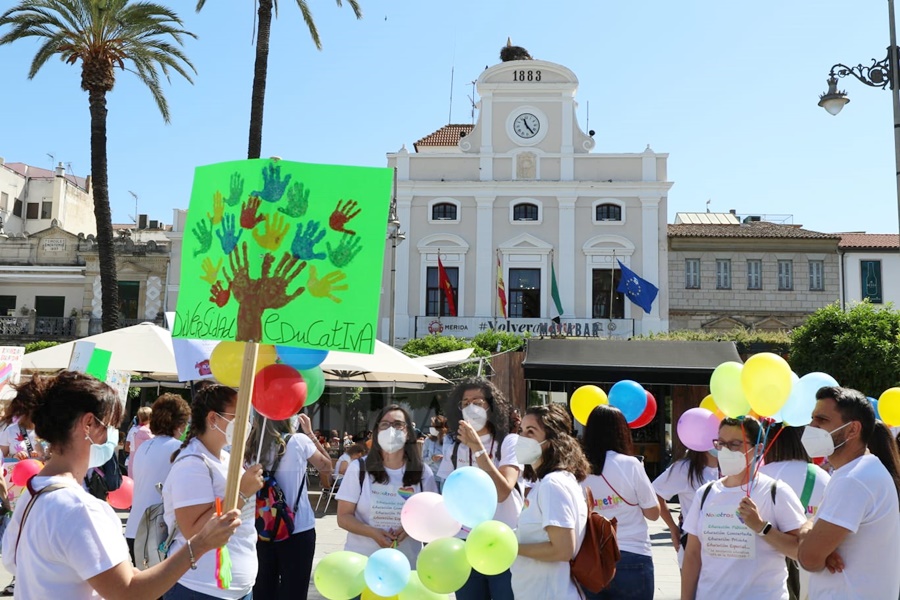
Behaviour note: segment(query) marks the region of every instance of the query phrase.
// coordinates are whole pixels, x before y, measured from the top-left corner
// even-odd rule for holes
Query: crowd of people
[[[861,393],[845,388],[820,388],[810,426],[796,428],[748,417],[722,420],[710,452],[689,451],[652,482],[635,450],[629,427],[621,411],[603,404],[592,411],[578,440],[569,411],[559,404],[530,407],[521,417],[490,380],[466,379],[453,389],[445,415],[436,415],[421,432],[405,407],[390,403],[374,416],[371,435],[352,436],[314,431],[306,414],[278,422],[252,416],[241,462],[237,509],[222,511],[235,428],[238,395],[233,388],[210,383],[195,393],[190,403],[177,394],[163,394],[149,407],[141,408],[126,442],[128,471],[135,482],[131,510],[125,529],[109,504],[89,493],[86,475],[113,459],[123,408],[112,388],[88,375],[65,371],[53,377],[36,375],[21,383],[1,419],[0,447],[5,457],[45,461],[18,498],[2,541],[2,564],[17,577],[9,592],[21,598],[274,599],[307,597],[316,545],[315,516],[306,487],[308,467],[315,468],[336,493],[338,525],[347,532],[345,549],[368,556],[382,548],[398,548],[414,568],[423,544],[408,535],[400,518],[405,501],[419,492],[437,492],[455,470],[470,466],[484,471],[497,490],[496,519],[516,530],[519,555],[507,571],[489,576],[474,571],[455,595],[459,600],[652,599],[656,585],[647,523],[661,517],[669,527],[682,572],[681,599],[730,597],[774,599],[837,598],[893,599],[900,597],[900,569],[873,567],[896,555],[900,529],[900,458],[897,441]],[[589,510],[616,521],[620,558],[611,584],[599,593],[581,589],[570,575],[570,563],[585,539]],[[257,493],[276,489],[293,517],[279,542],[260,539]],[[136,543],[142,522],[159,505],[168,535],[161,556]],[[666,502],[677,495],[681,509],[677,522]],[[470,531],[464,527],[456,536],[465,540]]]

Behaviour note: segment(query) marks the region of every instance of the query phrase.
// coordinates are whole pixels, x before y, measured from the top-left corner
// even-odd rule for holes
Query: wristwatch
[[[481,456],[487,453],[485,449],[483,449],[476,452],[472,455],[476,460]]]
[[[767,521],[764,525],[763,527],[758,533],[759,536],[762,537],[766,536],[771,530],[773,526],[772,523]]]

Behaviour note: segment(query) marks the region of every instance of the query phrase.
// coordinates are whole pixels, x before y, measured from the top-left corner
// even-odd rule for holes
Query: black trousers
[[[277,600],[306,600],[308,592],[315,549],[316,537],[315,528],[304,532],[296,533],[286,540],[278,542],[267,542],[257,541],[258,573],[253,592],[254,598]]]

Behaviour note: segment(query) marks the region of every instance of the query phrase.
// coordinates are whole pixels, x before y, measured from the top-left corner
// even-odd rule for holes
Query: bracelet
[[[481,456],[485,454],[486,454],[486,450],[482,449],[482,450],[476,452],[472,455],[476,460]]]
[[[251,497],[247,496],[245,496],[239,489],[238,494],[240,498],[244,503],[245,504],[249,503],[251,499]]]
[[[186,538],[186,545],[188,549],[190,558],[190,569],[195,570],[198,568],[195,559],[192,549],[191,540]]]

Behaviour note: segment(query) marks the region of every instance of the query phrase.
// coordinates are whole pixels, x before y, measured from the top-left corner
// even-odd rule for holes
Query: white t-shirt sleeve
[[[58,541],[62,555],[79,577],[86,580],[104,572],[129,559],[127,546],[122,535],[121,524],[110,507],[94,502],[85,502],[67,515],[66,526],[60,528]]]
[[[443,457],[437,471],[437,476],[445,480],[454,470],[452,459],[454,444],[450,439],[448,435],[443,446]]]
[[[303,460],[308,462],[309,458],[314,455],[317,450],[316,446],[308,436],[304,435],[292,435],[290,441],[295,443],[300,456]]]
[[[633,464],[634,468],[632,476],[632,482],[637,495],[637,504],[643,509],[658,507],[658,501],[656,493],[645,471],[641,462],[636,459]]]
[[[827,500],[820,506],[815,518],[817,520],[823,520],[848,530],[856,534],[865,515],[873,509],[873,501],[869,491],[860,486],[858,482],[848,477],[832,478],[829,483]]]
[[[799,528],[807,521],[806,512],[795,492],[786,484],[779,481],[773,482],[777,487],[774,509],[775,515],[775,521],[774,525],[782,532],[792,531]]]
[[[501,447],[501,458],[498,467],[509,466],[515,466],[520,472],[524,469],[517,459],[515,450],[519,435],[515,434],[508,434],[503,440]]]
[[[361,494],[361,488],[359,478],[359,461],[355,460],[350,462],[345,472],[345,474],[336,496],[337,500],[349,502],[353,504],[358,504]]]
[[[215,493],[209,469],[204,459],[198,455],[189,455],[173,464],[167,480],[172,482],[170,486],[172,501],[172,509],[177,509],[189,506],[193,506],[215,502]]]
[[[542,527],[554,526],[569,529],[576,529],[578,518],[577,508],[573,504],[571,496],[565,487],[553,478],[552,474],[542,480],[538,493],[538,501],[542,517]]]
[[[715,484],[713,482],[700,487],[697,491],[696,499],[693,503],[689,512],[685,517],[682,529],[685,532],[699,537],[699,527],[701,504],[701,500],[708,487]]]
[[[652,483],[655,493],[667,500],[684,491],[688,462],[680,460],[671,465],[659,476]]]

